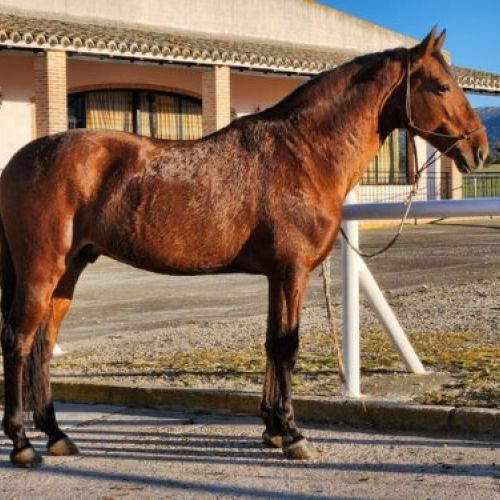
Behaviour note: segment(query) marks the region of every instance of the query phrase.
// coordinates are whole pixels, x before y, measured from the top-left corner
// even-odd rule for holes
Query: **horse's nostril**
[[[484,149],[481,147],[483,146],[479,146],[476,151],[477,159],[480,163],[484,162],[485,158]]]

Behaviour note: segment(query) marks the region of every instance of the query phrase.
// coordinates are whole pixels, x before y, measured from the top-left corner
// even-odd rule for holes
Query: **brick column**
[[[454,163],[450,158],[443,156],[440,161],[441,161],[441,172],[447,173],[447,175],[449,186],[447,196],[452,199],[462,199],[462,191],[461,187],[463,182],[463,176]]]
[[[37,137],[43,136],[67,130],[68,119],[67,116],[67,90],[66,67],[66,53],[62,51],[52,50],[47,50],[42,57],[36,57],[34,65],[35,75],[35,96],[36,118],[36,133]]]
[[[230,120],[230,68],[227,66],[216,66],[204,72],[202,76],[202,110],[203,136],[211,133],[229,124]]]

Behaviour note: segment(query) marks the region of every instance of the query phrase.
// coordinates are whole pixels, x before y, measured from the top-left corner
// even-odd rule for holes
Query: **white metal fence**
[[[409,370],[415,373],[425,374],[425,370],[402,328],[369,270],[362,258],[342,240],[342,261],[343,343],[342,351],[346,382],[344,389],[345,394],[350,397],[360,397],[360,344],[359,321],[359,296],[360,288],[374,308],[395,347]],[[491,198],[452,200],[414,201],[408,218],[431,218],[500,215],[500,198]],[[405,209],[404,203],[357,203],[355,194],[351,191],[344,206],[343,228],[350,241],[356,248],[359,244],[358,220],[401,219]]]

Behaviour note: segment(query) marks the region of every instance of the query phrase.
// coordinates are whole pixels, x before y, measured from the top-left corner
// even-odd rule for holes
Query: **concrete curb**
[[[335,398],[295,397],[294,406],[298,420],[305,422],[332,423],[343,423],[358,427],[367,427],[379,430],[425,431],[453,433],[459,435],[475,435],[489,437],[500,437],[500,410],[477,408],[458,408],[446,406],[418,405],[372,400],[363,401]],[[162,409],[198,411],[222,414],[235,413],[251,415],[257,415],[260,402],[260,395],[252,393],[195,389],[133,387],[117,384],[64,381],[54,381],[51,386],[55,401],[93,404],[102,403]]]

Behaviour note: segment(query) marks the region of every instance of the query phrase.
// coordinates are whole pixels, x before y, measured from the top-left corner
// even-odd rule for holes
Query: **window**
[[[410,183],[410,171],[408,159],[408,142],[407,131],[398,128],[389,135],[365,174],[361,180],[361,184],[366,185],[387,185],[389,184],[402,185]]]
[[[83,128],[120,130],[163,139],[196,139],[202,136],[202,108],[200,100],[185,96],[174,94],[143,90],[105,90],[101,91],[92,91],[72,94],[68,96],[68,128]]]

